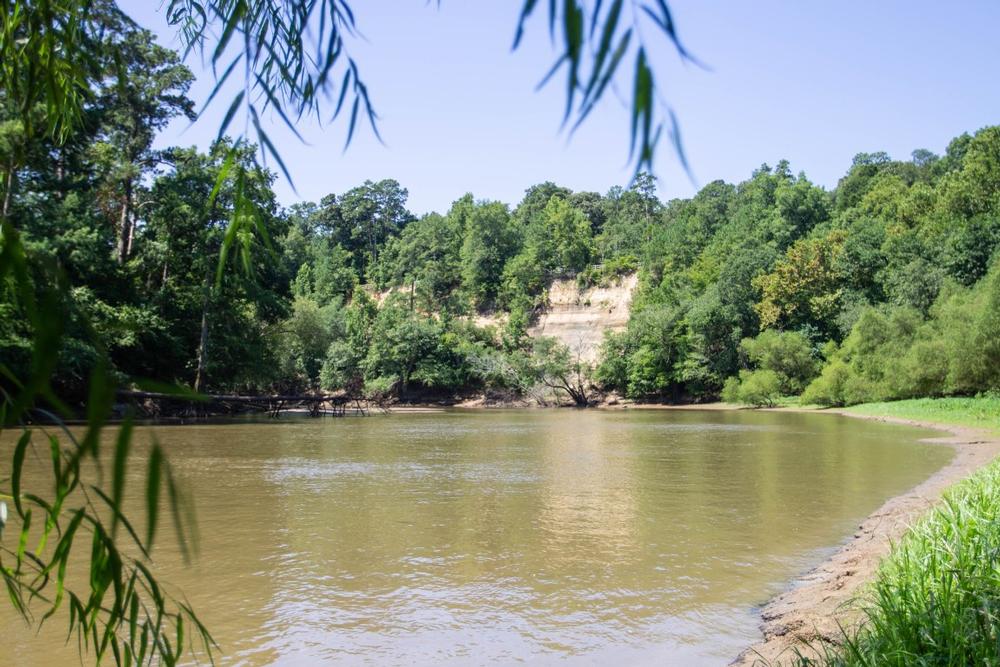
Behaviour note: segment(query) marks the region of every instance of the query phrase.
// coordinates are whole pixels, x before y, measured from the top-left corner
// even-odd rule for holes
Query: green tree
[[[837,261],[844,244],[844,233],[835,231],[823,237],[799,240],[792,245],[770,273],[754,279],[753,284],[762,292],[761,300],[756,307],[762,328],[772,327],[778,325],[792,328],[809,325],[829,330],[829,323],[832,317],[839,309],[842,291],[840,275],[837,271]]]
[[[462,282],[474,305],[481,310],[495,305],[504,265],[517,248],[518,238],[512,226],[509,212],[505,204],[497,202],[474,202],[470,194],[454,203],[448,215],[460,223],[464,231],[464,238],[460,253],[462,272]]]
[[[368,354],[372,339],[375,320],[378,314],[377,304],[359,287],[355,292],[350,306],[345,309],[343,335],[333,339],[327,351],[320,373],[321,388],[332,390],[341,390],[354,397],[360,396],[365,382],[362,363]]]
[[[780,331],[769,329],[754,338],[744,339],[740,345],[741,350],[751,364],[758,369],[772,371],[778,379],[780,392],[785,395],[799,394],[818,372],[817,358],[812,345],[807,337],[799,331]]]
[[[359,274],[367,276],[370,269],[378,260],[381,249],[389,239],[399,234],[415,217],[405,208],[409,192],[395,180],[386,179],[376,182],[368,181],[337,198],[334,228],[339,227],[335,232],[345,248],[351,251],[359,262],[356,267]]]
[[[403,286],[408,288],[414,299],[426,311],[459,307],[452,297],[461,284],[461,254],[463,230],[458,216],[429,214],[408,225],[399,236],[389,241],[380,259],[379,282],[381,287]]]
[[[593,393],[591,382],[592,366],[582,359],[579,353],[575,353],[555,338],[544,336],[534,340],[531,356],[528,361],[528,375],[536,382],[553,391],[561,393],[570,398],[576,407],[584,407],[592,403]]]
[[[662,204],[656,196],[656,182],[650,173],[638,173],[629,189],[614,188],[607,194],[608,206],[607,218],[597,242],[598,253],[604,261],[623,255],[629,254],[637,256],[641,255],[644,245],[650,238],[653,226],[662,211]]]
[[[544,220],[544,228],[547,238],[551,239],[553,250],[552,254],[556,270],[573,273],[581,271],[586,267],[590,260],[592,250],[591,227],[589,219],[579,210],[573,207],[569,201],[560,197],[552,197],[543,212]]]
[[[135,28],[127,17],[115,12],[115,25],[109,26],[114,56],[109,64],[110,84],[100,91],[96,102],[103,130],[95,148],[99,155],[97,161],[107,175],[109,193],[120,200],[117,227],[118,239],[115,257],[121,264],[131,255],[136,223],[136,194],[142,178],[150,173],[160,160],[152,148],[154,137],[173,117],[182,116],[194,121],[193,103],[186,95],[194,76],[182,63],[175,52],[157,45],[149,31]]]
[[[781,394],[781,378],[775,371],[764,369],[749,371],[744,369],[736,376],[728,378],[721,394],[723,400],[730,403],[743,404],[755,407],[773,407]]]
[[[291,315],[282,323],[272,343],[278,363],[272,385],[280,393],[290,394],[319,389],[322,369],[326,361],[329,348],[335,338],[343,337],[345,327],[343,314],[338,304],[320,305],[311,299],[299,297],[293,302]]]

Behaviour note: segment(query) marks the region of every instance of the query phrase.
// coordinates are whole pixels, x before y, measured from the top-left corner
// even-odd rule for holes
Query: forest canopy
[[[991,127],[953,139],[942,157],[921,149],[904,161],[880,153],[859,153],[833,191],[819,187],[784,161],[762,166],[738,185],[712,181],[692,198],[661,202],[651,175],[605,193],[577,192],[550,182],[533,185],[515,205],[464,195],[443,212],[417,216],[407,209],[408,190],[389,178],[283,208],[271,190],[276,175],[256,163],[253,146],[222,139],[206,152],[184,147],[153,149],[153,138],[169,119],[192,113],[186,94],[192,77],[173,52],[156,46],[135,28],[128,67],[149,74],[124,77],[129,90],[94,96],[84,129],[58,144],[42,135],[26,137],[13,110],[4,120],[0,159],[25,158],[3,206],[21,231],[29,254],[64,267],[70,286],[65,339],[54,376],[61,395],[82,397],[95,352],[94,332],[122,378],[144,378],[218,392],[280,393],[340,391],[383,398],[485,394],[526,397],[536,387],[580,386],[584,404],[607,392],[639,400],[707,400],[721,396],[758,405],[805,391],[808,400],[831,405],[925,395],[966,394],[996,389],[997,269],[992,269],[1000,240],[1000,128]],[[585,364],[555,343],[540,344],[526,334],[531,323],[547,307],[547,290],[554,279],[574,279],[581,287],[612,282],[632,272],[640,275],[628,328],[607,336],[597,364]],[[8,289],[1,305],[0,353],[15,373],[28,371],[31,335]],[[215,272],[229,222],[249,200],[256,222],[229,261],[245,263],[244,270]],[[233,154],[241,168],[228,171]]]
[[[150,33],[112,10],[94,13],[103,41],[90,52],[87,85],[72,132],[39,131],[52,124],[50,103],[19,104],[0,98],[0,164],[3,168],[3,220],[21,236],[38,294],[60,281],[60,344],[50,369],[54,394],[82,407],[91,371],[106,356],[122,385],[144,380],[218,393],[338,392],[394,401],[490,394],[505,398],[541,397],[545,390],[584,405],[608,395],[651,401],[701,401],[720,397],[760,406],[803,392],[807,400],[826,405],[929,395],[971,394],[997,389],[997,250],[1000,234],[1000,126],[956,137],[941,156],[922,148],[901,161],[881,152],[859,153],[832,191],[815,184],[785,161],[759,167],[742,183],[711,182],[690,199],[660,200],[654,177],[644,172],[604,193],[577,192],[549,181],[531,186],[516,204],[461,196],[445,211],[414,216],[405,186],[389,177],[283,208],[272,191],[276,177],[245,137],[221,137],[205,152],[192,147],[154,148],[157,135],[172,119],[195,115],[188,91],[194,77],[176,52],[156,45]],[[608,333],[595,364],[557,342],[534,339],[527,332],[546,307],[553,280],[572,280],[582,287],[608,284],[635,273],[639,277],[626,330]],[[0,354],[9,379],[31,376],[37,332],[18,293],[22,283],[0,285]]]

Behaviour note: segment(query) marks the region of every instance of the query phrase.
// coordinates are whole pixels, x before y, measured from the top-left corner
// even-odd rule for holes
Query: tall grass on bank
[[[863,404],[851,407],[846,410],[858,414],[894,417],[947,424],[989,429],[1000,433],[1000,393],[989,393],[974,397],[938,398],[927,398]]]
[[[997,461],[948,492],[940,505],[910,530],[882,564],[869,593],[860,629],[846,637],[845,645],[836,652],[828,652],[821,660],[801,659],[803,665],[869,666],[874,665],[1000,665],[1000,461]]]

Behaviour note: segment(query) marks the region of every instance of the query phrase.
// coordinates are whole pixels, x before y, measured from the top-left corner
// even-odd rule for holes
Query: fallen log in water
[[[189,416],[207,416],[211,415],[265,412],[272,418],[279,418],[282,412],[303,411],[313,417],[325,416],[366,415],[370,414],[374,404],[365,399],[344,394],[249,395],[225,394],[170,393],[127,390],[118,390],[119,399],[137,407],[143,413],[153,418],[172,415]],[[378,409],[385,409],[378,405],[374,405]]]

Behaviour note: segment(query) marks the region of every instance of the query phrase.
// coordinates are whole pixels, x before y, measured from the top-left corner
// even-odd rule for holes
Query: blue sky
[[[815,2],[672,0],[671,5],[683,41],[712,71],[684,65],[667,48],[657,53],[654,64],[667,98],[677,113],[695,182],[687,177],[667,144],[662,146],[655,166],[662,198],[686,197],[711,180],[744,181],[759,164],[784,159],[822,186],[833,187],[857,152],[883,150],[900,159],[919,147],[941,153],[952,136],[1000,122],[1000,91],[995,74],[1000,63],[1000,2]],[[302,125],[306,145],[298,141],[273,118],[270,131],[290,168],[298,194],[281,178],[275,188],[283,205],[344,191],[368,179],[395,178],[410,191],[410,208],[417,213],[444,209],[464,193],[515,204],[529,185],[547,180],[578,190],[604,191],[629,180],[627,109],[610,96],[570,140],[559,131],[564,95],[559,81],[537,93],[534,88],[554,59],[543,15],[530,24],[523,48],[509,51],[521,0],[440,0],[369,0],[352,2],[366,40],[350,46],[373,95],[385,146],[362,130],[344,153],[345,125]],[[208,146],[228,103],[222,99],[193,126],[178,120],[160,138],[158,143]],[[169,46],[178,46],[157,1],[121,0],[120,6]],[[191,95],[200,103],[212,86],[212,74],[194,56],[188,63],[199,77]]]

